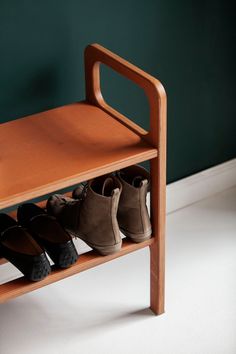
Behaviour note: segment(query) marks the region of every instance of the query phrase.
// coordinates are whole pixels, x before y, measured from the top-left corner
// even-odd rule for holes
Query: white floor
[[[50,286],[21,297],[0,306],[0,354],[160,354],[236,354],[236,187],[215,196],[168,215],[167,244],[166,314],[158,317],[153,316],[149,309],[149,249],[142,250]],[[9,278],[9,266],[4,264],[1,277]]]

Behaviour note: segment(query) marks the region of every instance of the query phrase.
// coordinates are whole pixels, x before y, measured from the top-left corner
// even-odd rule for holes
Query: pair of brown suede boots
[[[146,203],[146,198],[150,183],[149,174],[145,169],[140,166],[135,165],[121,170],[114,174],[106,175],[91,180],[75,189],[72,194],[72,198],[57,194],[50,197],[47,203],[47,209],[48,213],[56,217],[65,229],[75,236],[80,238],[102,255],[106,255],[114,253],[120,250],[122,242],[120,231],[131,240],[137,243],[151,238],[151,225]]]

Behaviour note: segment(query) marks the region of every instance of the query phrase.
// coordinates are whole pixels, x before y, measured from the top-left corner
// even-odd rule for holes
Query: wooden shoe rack
[[[92,251],[81,255],[76,264],[70,268],[62,270],[53,269],[51,274],[41,282],[32,283],[22,277],[0,285],[0,302],[3,302],[103,263],[148,246],[150,250],[150,307],[156,315],[164,312],[165,220],[166,160],[166,95],[163,87],[159,81],[98,44],[88,45],[85,51],[86,100],[40,113],[2,124],[0,128],[0,209],[3,210],[32,199],[81,182],[150,159],[151,185],[151,215],[153,230],[153,236],[150,240],[137,244],[124,240],[121,251],[115,254],[107,256],[100,256]],[[148,98],[150,106],[150,131],[146,131],[108,105],[103,99],[100,88],[100,63],[104,64],[140,86],[145,92]],[[0,264],[4,263],[5,259],[0,259]]]

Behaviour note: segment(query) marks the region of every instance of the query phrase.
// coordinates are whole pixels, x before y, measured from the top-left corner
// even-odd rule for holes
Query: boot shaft
[[[139,239],[146,237],[151,234],[151,225],[147,207],[146,203],[147,193],[149,189],[150,185],[149,178],[149,173],[143,168],[139,166],[132,166],[118,172],[118,177],[122,185],[122,191],[119,204],[118,213],[118,222],[121,230],[128,236]]]
[[[115,244],[120,242],[121,238],[120,237],[119,228],[117,220],[117,213],[120,195],[122,190],[121,184],[117,178],[113,177],[102,176],[102,177],[90,181],[89,180],[85,197],[81,204],[79,216],[79,233],[86,236],[86,238],[90,240],[91,243],[102,245],[111,245],[111,241]]]

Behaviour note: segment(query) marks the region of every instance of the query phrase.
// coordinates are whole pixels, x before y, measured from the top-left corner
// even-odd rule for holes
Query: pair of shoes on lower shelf
[[[31,203],[20,205],[17,212],[18,223],[7,214],[0,214],[0,254],[18,268],[25,276],[29,281],[39,281],[46,277],[51,271],[50,264],[45,252],[46,251],[54,263],[57,268],[66,268],[72,265],[78,259],[78,255],[70,235],[65,231],[55,218],[49,215],[41,208]]]
[[[152,233],[150,220],[146,204],[146,198],[150,183],[149,173],[145,169],[140,166],[135,165],[124,169],[112,174],[107,175],[96,178],[87,182],[84,186],[80,186],[72,192],[72,198],[57,194],[50,197],[47,203],[47,209],[48,213],[56,217],[64,228],[70,233],[80,238],[84,241],[92,248],[102,255],[106,255],[114,253],[121,249],[122,241],[120,231],[127,237],[136,243],[144,241],[150,238]]]

